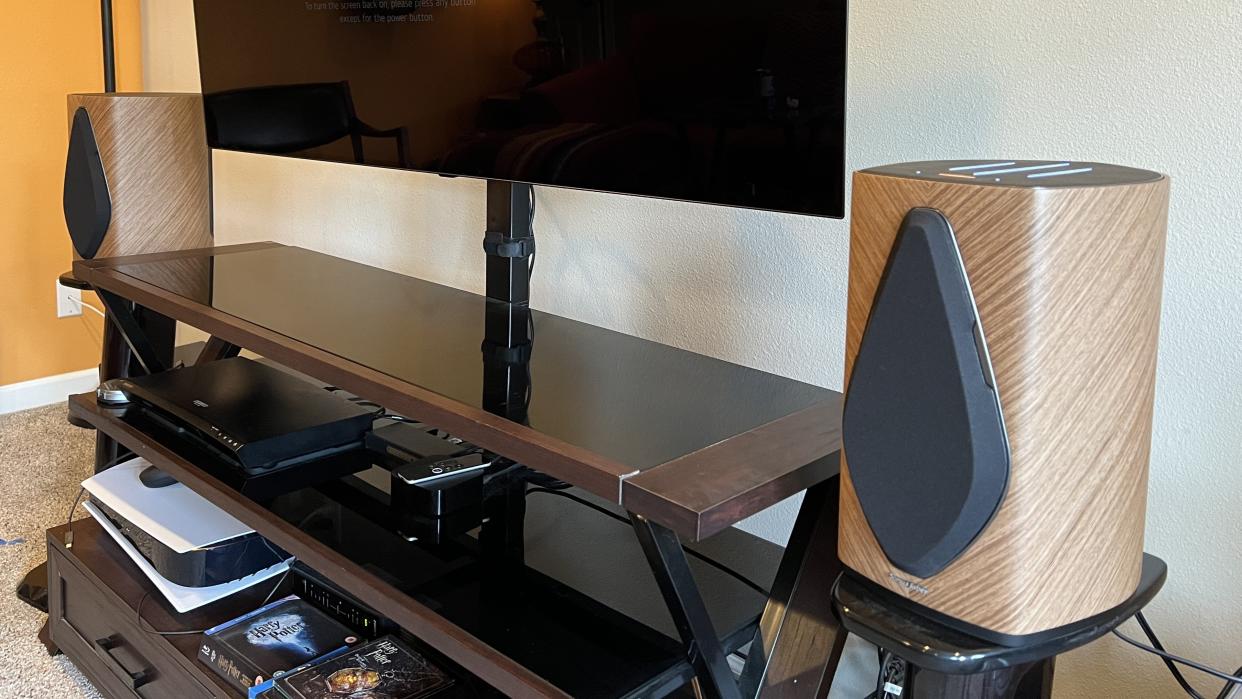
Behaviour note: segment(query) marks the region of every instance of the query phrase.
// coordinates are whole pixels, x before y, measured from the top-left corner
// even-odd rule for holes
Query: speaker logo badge
[[[930,590],[925,586],[910,580],[900,577],[895,574],[890,572],[889,577],[902,588],[909,592],[919,593],[924,595],[929,594]]]

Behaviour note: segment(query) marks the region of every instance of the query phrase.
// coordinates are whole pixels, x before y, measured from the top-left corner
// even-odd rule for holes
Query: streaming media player
[[[376,415],[375,411],[267,364],[240,357],[236,357],[124,380],[117,382],[127,398],[151,415],[212,448],[250,474],[262,473],[360,446]]]

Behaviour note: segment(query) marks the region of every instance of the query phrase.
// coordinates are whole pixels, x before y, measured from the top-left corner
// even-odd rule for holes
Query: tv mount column
[[[486,227],[483,246],[486,257],[486,307],[484,319],[482,405],[485,410],[520,424],[527,424],[530,393],[530,364],[533,341],[533,327],[529,304],[530,266],[535,249],[532,225],[533,188],[527,184],[487,180]],[[499,565],[507,561],[524,560],[525,481],[520,478],[503,478],[491,486],[483,504],[485,520],[480,536],[480,544],[494,553],[493,561]],[[497,579],[506,577],[498,571]]]
[[[525,424],[529,381],[528,369],[533,339],[530,308],[530,261],[536,252],[532,226],[533,189],[531,185],[489,180],[487,184],[486,229],[483,245],[486,256],[486,296],[497,303],[487,303],[483,349],[485,370],[483,405],[488,411]]]
[[[535,249],[532,225],[533,190],[532,185],[488,180],[487,185],[487,226],[483,244],[486,255],[486,294],[488,298],[484,317],[482,405],[485,410],[523,425],[527,424],[530,393],[530,363],[533,344],[533,324],[529,305],[530,265]],[[524,485],[519,481],[507,498],[509,504],[500,512],[489,512],[489,518],[508,522],[508,526],[502,528],[505,549],[521,557],[522,538],[521,525],[524,514]]]

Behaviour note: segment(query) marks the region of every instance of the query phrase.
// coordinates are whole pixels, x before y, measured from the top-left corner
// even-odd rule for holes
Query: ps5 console
[[[939,161],[900,164],[859,171],[854,178],[850,254],[839,550],[848,573],[884,588],[898,601],[983,638],[1016,645],[1103,613],[1132,596],[1140,579],[1169,179],[1155,172],[1104,164],[1055,161]]]
[[[94,510],[102,516],[100,523],[124,537],[164,580],[178,586],[192,588],[214,587],[245,578],[288,559],[289,555],[201,496],[179,483],[154,490],[143,483],[139,475],[150,466],[146,459],[136,458],[101,472],[83,482]]]

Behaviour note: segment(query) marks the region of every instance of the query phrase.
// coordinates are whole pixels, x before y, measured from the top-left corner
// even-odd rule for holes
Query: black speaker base
[[[844,628],[919,668],[942,674],[957,675],[980,674],[1045,660],[1086,644],[1108,633],[1142,609],[1163,586],[1168,567],[1158,558],[1144,553],[1140,583],[1130,598],[1112,609],[1077,623],[1027,636],[1009,636],[980,629],[971,629],[910,601],[848,571],[840,576],[833,590],[834,605]]]

